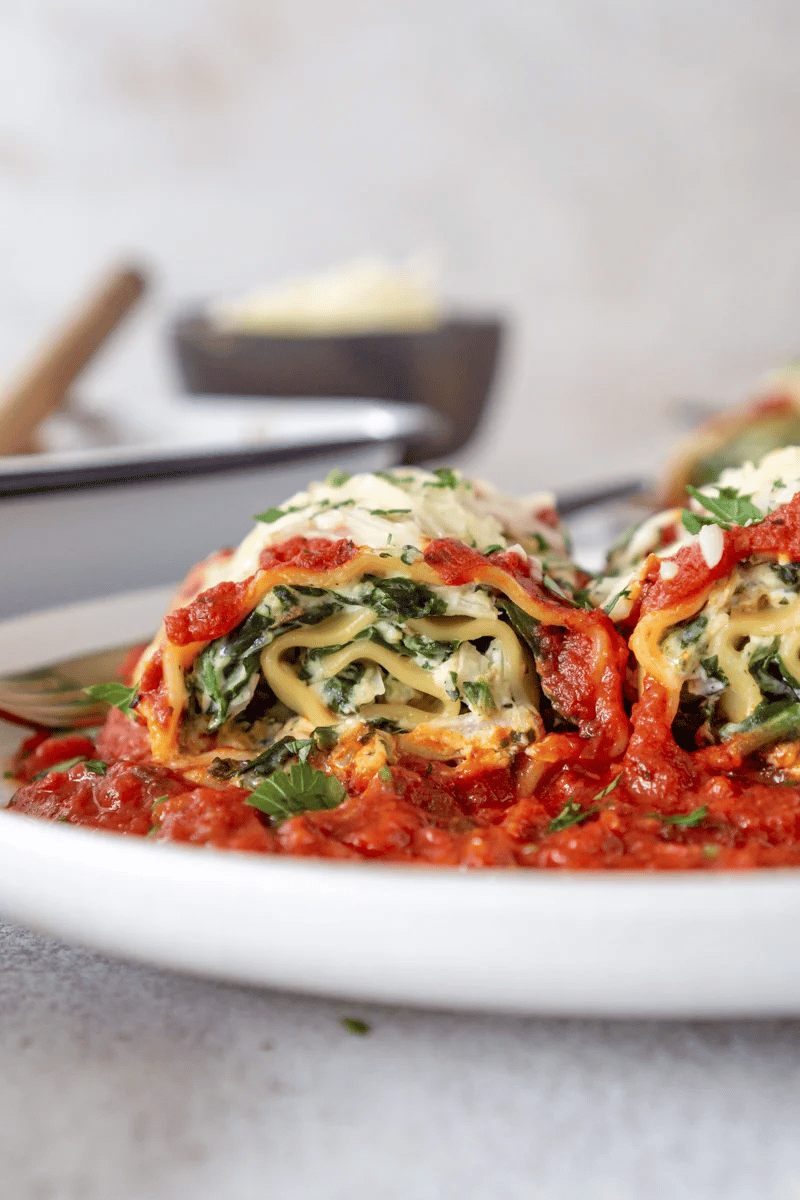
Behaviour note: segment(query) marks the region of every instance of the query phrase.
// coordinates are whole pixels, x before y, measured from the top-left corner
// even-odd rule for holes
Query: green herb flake
[[[629,599],[631,594],[630,587],[624,587],[619,591],[603,606],[603,610],[607,615],[611,614],[618,603],[623,599]]]
[[[369,510],[370,514],[381,517],[387,517],[397,515],[409,515],[413,510],[409,508],[396,508],[394,509],[375,509]]]
[[[351,479],[351,474],[341,469],[332,469],[329,473],[324,481],[326,485],[333,488],[337,488],[345,485]]]
[[[676,814],[672,815],[658,814],[647,814],[656,817],[665,823],[683,827],[694,827],[699,825],[708,815],[708,810],[706,804],[687,814]]]
[[[269,524],[274,523],[282,517],[291,513],[299,512],[308,507],[308,505],[299,505],[280,508],[270,507],[262,513],[253,515],[253,520]]]
[[[573,588],[572,593],[572,599],[576,606],[586,611],[592,611],[595,607],[592,602],[587,588]]]
[[[305,811],[337,808],[345,798],[345,788],[336,777],[314,769],[306,763],[292,764],[287,773],[279,769],[261,782],[244,802],[264,813],[276,824]]]
[[[485,549],[484,554],[486,556],[496,553],[502,552],[504,548],[498,544],[492,544]]]
[[[719,855],[721,850],[720,846],[713,844],[709,844],[704,846],[703,847],[703,856],[709,859],[716,859]]]
[[[433,474],[436,478],[436,482],[430,481],[426,481],[424,486],[434,488],[446,488],[455,489],[459,483],[458,475],[450,468],[444,467],[434,471]]]
[[[717,487],[718,496],[710,496],[687,484],[687,492],[711,514],[714,522],[725,528],[732,526],[743,526],[762,521],[765,515],[752,502],[750,495],[742,495],[731,487]]]
[[[571,801],[566,803],[562,809],[547,827],[546,834],[555,833],[582,822],[595,813],[601,810],[597,807],[583,810],[577,801]]]
[[[399,475],[393,472],[381,471],[374,472],[376,478],[381,478],[394,485],[414,483],[414,475]]]
[[[382,765],[378,772],[380,779],[384,782],[388,784],[392,783],[392,773],[390,769],[387,765]]]
[[[715,523],[711,518],[706,517],[702,517],[689,510],[681,510],[681,522],[686,530],[692,534],[698,534],[703,527]]]
[[[128,687],[118,681],[109,683],[93,685],[82,689],[89,699],[103,702],[115,707],[124,714],[128,714],[137,701],[138,685]]]
[[[340,1020],[341,1025],[351,1034],[357,1036],[366,1036],[371,1032],[372,1028],[369,1024],[361,1019],[349,1016],[343,1016]]]
[[[253,519],[260,522],[269,524],[273,523],[286,514],[281,509],[272,507],[259,514],[255,514]]]
[[[593,797],[593,801],[598,801],[604,798],[608,795],[621,783],[624,772],[621,772],[614,777],[608,785],[607,785]]]
[[[402,562],[407,565],[411,565],[423,557],[422,552],[412,545],[405,545],[402,550],[400,556]]]

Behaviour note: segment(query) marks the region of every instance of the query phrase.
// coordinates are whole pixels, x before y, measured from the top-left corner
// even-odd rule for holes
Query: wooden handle
[[[144,275],[134,268],[126,267],[114,271],[84,302],[82,306],[24,368],[0,395],[0,455],[26,452],[32,443],[34,431],[45,417],[60,407],[72,382],[91,360],[101,345],[143,293],[145,285]]]

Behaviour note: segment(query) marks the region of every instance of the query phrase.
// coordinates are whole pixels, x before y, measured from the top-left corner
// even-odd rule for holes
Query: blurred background
[[[167,320],[198,298],[272,282],[373,253],[398,262],[419,251],[438,262],[441,292],[461,307],[503,312],[510,326],[488,421],[458,463],[513,490],[605,477],[658,463],[676,433],[676,401],[722,402],[739,400],[766,370],[797,354],[800,343],[800,74],[796,68],[800,10],[791,0],[674,0],[669,5],[648,0],[406,0],[401,4],[313,0],[8,0],[0,13],[0,368],[6,375],[106,264],[127,254],[150,266],[157,286],[81,381],[81,394],[129,406],[178,384],[166,337]]]

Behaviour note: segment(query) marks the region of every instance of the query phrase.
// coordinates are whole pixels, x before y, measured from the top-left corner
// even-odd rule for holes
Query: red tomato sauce
[[[266,854],[459,866],[558,869],[716,870],[800,865],[800,784],[783,784],[759,766],[737,764],[736,754],[721,747],[691,754],[674,744],[657,696],[636,705],[633,733],[625,757],[616,763],[572,761],[554,766],[532,796],[519,795],[521,773],[511,768],[463,777],[448,765],[408,756],[349,795],[336,809],[305,812],[273,827],[259,811],[245,803],[249,792],[236,786],[200,787],[171,770],[148,761],[146,740],[140,727],[114,711],[94,742],[79,735],[61,738],[34,736],[21,749],[15,772],[25,782],[10,805],[12,811],[56,821],[172,842]],[[81,762],[59,771],[57,764],[79,755],[108,763],[104,775]],[[559,830],[565,812],[580,812],[584,818]],[[690,816],[689,825],[664,819]]]
[[[98,736],[34,734],[23,743],[13,769],[22,785],[11,802],[10,811],[76,825],[172,842],[266,854],[458,866],[588,870],[711,870],[800,865],[800,786],[756,758],[745,760],[733,742],[689,752],[676,745],[667,720],[665,698],[657,684],[647,687],[627,720],[620,689],[627,662],[627,647],[604,613],[563,608],[542,593],[522,559],[510,553],[485,557],[453,540],[431,542],[424,556],[444,582],[459,585],[487,568],[504,570],[562,619],[539,627],[542,684],[577,721],[580,733],[549,734],[554,759],[538,780],[534,795],[525,794],[530,762],[521,750],[511,766],[467,774],[451,765],[408,755],[372,776],[343,776],[347,796],[335,809],[305,812],[275,824],[247,802],[249,791],[234,785],[202,786],[152,760],[144,727],[113,709]],[[680,552],[686,584],[651,578],[643,590],[644,610],[676,602],[679,587],[701,588],[750,553],[774,553],[778,542],[800,560],[800,498],[752,528],[727,532],[722,563],[711,573],[694,546]],[[167,618],[169,639],[181,645],[220,636],[240,622],[249,581],[209,589]],[[295,538],[263,552],[262,570],[283,562],[321,572],[344,564],[357,552],[351,541]],[[145,669],[139,692],[167,711],[161,658],[156,655]],[[322,755],[310,765],[325,768]]]

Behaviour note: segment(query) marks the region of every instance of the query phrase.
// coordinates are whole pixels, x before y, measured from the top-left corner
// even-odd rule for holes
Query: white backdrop
[[[105,263],[125,251],[138,253],[158,273],[159,291],[92,372],[87,389],[132,404],[174,382],[163,336],[166,315],[197,295],[328,266],[366,252],[400,258],[420,248],[438,255],[444,292],[462,302],[503,308],[515,322],[491,422],[463,463],[516,488],[617,471],[632,451],[640,462],[657,457],[673,430],[664,408],[677,398],[735,399],[767,368],[796,354],[800,345],[800,72],[796,69],[800,8],[789,0],[558,0],[405,0],[391,4],[352,0],[5,0],[0,13],[0,366],[6,372]]]

